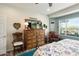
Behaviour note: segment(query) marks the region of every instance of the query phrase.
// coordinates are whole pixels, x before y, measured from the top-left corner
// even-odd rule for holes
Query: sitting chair
[[[61,40],[61,37],[55,32],[49,32],[49,42],[51,43],[52,42]]]
[[[14,51],[13,52],[15,56],[15,52],[21,50],[23,51],[24,47],[24,43],[22,37],[22,33],[18,32],[14,33],[13,34],[13,43],[12,41]]]

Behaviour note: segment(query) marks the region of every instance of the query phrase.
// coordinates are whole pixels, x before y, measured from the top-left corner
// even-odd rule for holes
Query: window
[[[79,18],[73,18],[71,19],[59,20],[59,33],[63,35],[66,35],[79,37]]]

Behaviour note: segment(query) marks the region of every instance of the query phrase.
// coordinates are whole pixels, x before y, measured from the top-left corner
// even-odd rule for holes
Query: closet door
[[[6,21],[5,17],[0,16],[0,55],[3,54],[7,53],[6,52]]]

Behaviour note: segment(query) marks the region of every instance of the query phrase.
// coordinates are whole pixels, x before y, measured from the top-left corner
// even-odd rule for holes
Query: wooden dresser
[[[45,38],[44,40],[45,36],[45,33],[43,29],[33,29],[29,30],[24,30],[24,39],[25,45],[25,49],[29,49],[36,48],[37,47],[45,44]]]

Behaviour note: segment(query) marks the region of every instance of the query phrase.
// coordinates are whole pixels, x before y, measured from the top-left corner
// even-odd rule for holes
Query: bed
[[[79,41],[77,40],[67,39],[65,39],[58,42],[55,42],[42,46],[37,49],[33,55],[34,56],[79,56]]]

